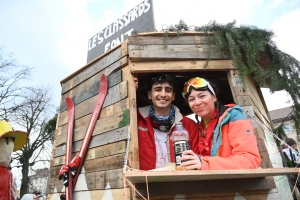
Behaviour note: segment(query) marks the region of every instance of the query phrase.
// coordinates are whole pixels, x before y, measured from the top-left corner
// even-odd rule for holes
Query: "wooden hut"
[[[221,52],[214,45],[208,46],[208,34],[196,32],[185,32],[180,36],[169,32],[167,42],[168,48],[164,50],[164,33],[156,32],[154,33],[143,33],[133,36],[118,46],[102,55],[61,81],[62,90],[61,95],[61,102],[53,148],[48,187],[48,200],[57,199],[64,190],[62,181],[58,179],[59,169],[64,162],[67,122],[66,97],[72,98],[75,105],[75,117],[73,141],[73,150],[74,156],[79,149],[98,94],[100,77],[103,73],[108,77],[109,89],[92,137],[86,157],[73,194],[73,199],[216,199],[251,199],[255,200],[280,199],[290,199],[291,191],[286,175],[295,174],[299,170],[283,168],[280,154],[270,131],[272,124],[260,89],[250,75],[245,78],[245,86],[240,82],[238,70],[234,67],[229,57]],[[159,171],[151,172],[139,171],[139,167],[137,127],[137,107],[149,104],[146,94],[150,75],[156,72],[171,72],[178,77],[179,85],[175,103],[185,115],[191,114],[191,111],[181,95],[183,83],[192,77],[197,76],[215,80],[219,89],[218,99],[224,104],[235,102],[241,106],[251,120],[255,129],[259,151],[262,158],[261,169],[251,170],[201,171]],[[139,77],[139,87],[136,91],[133,77]],[[206,67],[207,55],[211,47],[210,60]],[[124,161],[128,159],[126,171],[124,171]]]

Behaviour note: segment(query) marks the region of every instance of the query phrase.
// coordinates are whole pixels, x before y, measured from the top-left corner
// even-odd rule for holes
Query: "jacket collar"
[[[149,117],[150,111],[150,105],[147,106],[139,108],[139,111],[142,117],[145,118]],[[183,118],[183,117],[178,108],[174,105],[173,105],[175,109],[175,118],[174,125],[177,122],[181,121]]]

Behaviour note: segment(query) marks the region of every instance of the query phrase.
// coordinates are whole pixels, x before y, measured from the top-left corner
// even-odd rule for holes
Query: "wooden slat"
[[[211,60],[212,59],[230,59],[230,57],[216,49],[211,49],[210,53],[209,51],[204,49],[203,51],[174,51],[166,50],[162,51],[148,50],[131,50],[129,53],[129,58],[130,60],[139,61],[143,61],[172,60],[184,60],[188,59],[193,60],[199,60],[203,59],[207,60],[210,55]]]
[[[209,36],[195,35],[197,36],[172,36],[168,37],[167,42],[168,45],[184,45],[203,44],[207,44],[209,41]],[[129,36],[128,39],[128,45],[163,45],[164,43],[164,37],[162,36]]]
[[[78,175],[80,176],[77,182],[78,183],[76,186],[74,191],[95,190],[104,189],[108,185],[113,189],[124,188],[123,173],[123,169],[113,169],[115,170],[111,170],[96,172],[88,173]]]
[[[95,130],[94,128],[93,136],[100,134],[104,132],[111,131],[115,129],[120,128],[124,126],[127,126],[129,122],[129,112],[128,110],[124,110],[108,117],[99,119],[96,123]],[[75,142],[83,139],[87,128],[87,125],[90,119],[91,115],[90,115],[83,117],[75,121],[74,125],[73,136],[73,142]],[[62,134],[56,136],[56,141],[57,141],[56,145],[58,146],[65,143],[66,141],[66,135],[67,125],[64,125],[61,129],[66,131],[62,131]]]
[[[133,75],[130,70],[130,66],[127,66],[123,68],[124,72],[123,75],[123,79],[127,79],[129,83],[128,91],[128,95],[130,107],[130,121],[131,125],[130,126],[131,128],[130,133],[131,133],[130,137],[131,137],[129,145],[129,152],[130,152],[128,156],[128,166],[130,163],[130,167],[135,169],[139,169],[139,147],[138,140],[137,119],[136,92],[135,83],[133,80]]]
[[[195,44],[191,45],[168,45],[168,49],[167,47],[165,50],[164,45],[128,45],[128,49],[130,53],[131,51],[136,50],[146,50],[162,52],[168,51],[173,52],[182,51],[186,51],[190,52],[191,51],[208,52],[209,50],[210,49],[214,51],[219,51],[219,49],[217,45],[213,44],[209,46],[208,44],[196,44],[197,42]]]
[[[121,141],[119,142],[114,143],[106,145],[105,145],[98,147],[89,149],[87,152],[87,154],[85,160],[97,159],[98,158],[114,155],[122,153],[125,153],[125,149],[126,143],[125,141]],[[62,157],[57,157],[52,159],[51,161],[51,165],[54,166],[60,166],[63,164],[65,164],[65,156],[60,156]],[[77,155],[77,153],[75,154],[73,154],[73,156]]]
[[[147,183],[149,184],[141,183],[135,184],[135,187],[139,192],[143,196],[147,196],[147,190],[149,190],[149,194],[152,199],[154,196],[163,195],[167,195],[174,196],[177,194],[183,194],[187,195],[192,194],[215,193],[221,192],[240,191],[247,191],[272,189],[276,188],[276,186],[273,177],[268,177],[266,178],[259,178],[237,179],[211,180],[191,181],[177,182],[153,183]],[[140,196],[137,192],[135,196]],[[162,191],[161,188],[165,188]]]
[[[137,73],[158,72],[167,70],[170,72],[174,72],[183,70],[184,71],[196,71],[201,72],[198,70],[202,69],[206,71],[221,71],[233,69],[237,69],[232,65],[232,60],[223,60],[215,61],[213,60],[208,62],[208,67],[205,68],[206,61],[200,60],[196,60],[192,61],[164,61],[156,62],[158,61],[148,62],[135,62],[129,61],[130,71],[133,73]]]
[[[91,200],[110,199],[118,200],[119,199],[129,200],[131,199],[130,190],[129,188],[121,189],[112,189],[108,188],[104,190],[100,190],[82,191],[74,192],[73,195],[73,199],[76,200],[82,200],[87,199]],[[59,200],[60,198],[61,193],[56,193],[54,194],[48,194],[47,196],[47,200]],[[126,192],[128,195],[125,197],[124,193]]]
[[[103,145],[116,142],[118,141],[125,140],[127,137],[128,127],[122,127],[122,128],[107,132],[103,133],[99,135],[93,136],[89,145],[89,148],[92,148]],[[61,156],[65,154],[65,145],[61,146],[55,147],[54,156],[55,157]],[[82,141],[82,140],[78,141],[73,143],[73,148],[72,152],[76,152],[79,151]]]
[[[171,197],[167,195],[153,196],[150,198],[151,200],[172,199],[178,199],[201,200],[282,200],[281,196],[279,193],[272,190],[262,190],[262,192],[258,193],[258,191],[243,191],[227,192],[223,193],[219,192],[210,193],[198,194],[179,194],[172,196]],[[147,199],[147,196],[146,196],[138,198],[138,197],[134,198],[137,200]],[[217,187],[221,187],[223,186],[219,186]]]
[[[108,75],[112,72],[125,65],[127,60],[126,61],[126,56],[124,59],[120,59],[122,58],[122,48],[120,47],[114,51],[101,59],[81,72],[70,79],[64,83],[62,83],[62,89],[61,94],[63,94],[79,84],[106,68],[106,67],[110,66],[110,68],[106,71],[105,72],[106,75]]]
[[[128,99],[124,99],[114,104],[102,109],[100,114],[99,119],[100,119],[113,115],[126,109],[128,109]],[[91,113],[92,105],[90,104],[95,103],[90,101],[89,101],[81,103],[85,105],[83,105],[76,109],[75,110],[75,120],[76,120],[83,117],[84,116],[91,114]],[[61,126],[67,123],[67,111],[63,111],[65,112],[59,113],[61,114],[58,122],[60,126]],[[66,133],[66,129],[64,130],[55,130],[58,131],[65,131]],[[62,133],[58,133],[58,135],[60,134]]]
[[[122,168],[124,164],[125,153],[123,154],[114,155],[97,159],[90,160],[86,160],[84,163],[85,173],[92,173],[92,172],[108,170]]]
[[[279,168],[277,169],[259,169],[237,170],[214,170],[192,171],[142,171],[144,172],[136,171],[130,171],[125,173],[126,178],[130,180],[133,183],[145,183],[147,176],[147,180],[149,183],[154,182],[172,182],[181,181],[212,180],[227,179],[252,178],[265,177],[269,176],[295,174],[299,174],[299,169],[293,168]]]
[[[72,99],[74,103],[74,105],[78,105],[80,103],[96,95],[99,93],[100,81],[102,73],[98,73],[98,74],[90,78],[68,92],[62,95],[62,103],[60,107],[60,112],[62,112],[66,110],[67,109],[65,100],[67,96],[68,97]],[[122,70],[120,70],[107,77],[108,84],[108,88],[110,88],[122,82]]]
[[[105,99],[105,101],[102,107],[103,108],[118,102],[126,98],[127,96],[127,81],[125,80],[119,84],[109,89]],[[95,103],[97,99],[98,95],[94,96],[81,103],[76,106],[75,107],[75,119],[77,119],[83,116],[90,114],[94,108]],[[63,124],[67,123],[67,111],[65,111],[61,113],[61,117],[59,120],[59,126],[63,125]]]

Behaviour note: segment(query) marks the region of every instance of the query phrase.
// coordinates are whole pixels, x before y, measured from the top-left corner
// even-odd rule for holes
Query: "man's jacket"
[[[155,143],[154,132],[153,128],[151,124],[149,113],[150,109],[150,106],[146,106],[138,109],[138,132],[139,154],[140,170],[148,170],[155,169],[156,163],[156,148]],[[198,139],[199,135],[196,123],[192,120],[182,115],[179,110],[175,105],[175,122],[172,127],[168,137],[169,139],[169,149],[171,162],[175,162],[173,146],[173,142],[170,137],[175,126],[175,123],[180,121],[183,123],[183,127],[189,132],[190,142],[191,149],[197,154],[199,154],[198,149]]]
[[[230,104],[225,106],[225,111],[220,113],[220,117],[217,125],[214,131],[211,153],[211,156],[207,156],[203,157],[202,162],[202,170],[206,170],[239,169],[255,169],[260,166],[261,158],[258,151],[257,143],[253,128],[250,120],[244,115],[241,107],[234,104]]]

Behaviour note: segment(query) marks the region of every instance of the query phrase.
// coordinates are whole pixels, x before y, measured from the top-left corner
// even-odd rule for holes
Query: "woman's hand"
[[[191,150],[186,150],[185,152],[184,150],[182,157],[179,159],[182,161],[180,165],[181,167],[185,167],[187,171],[188,170],[201,170],[202,166],[202,164],[198,155],[196,154]]]

